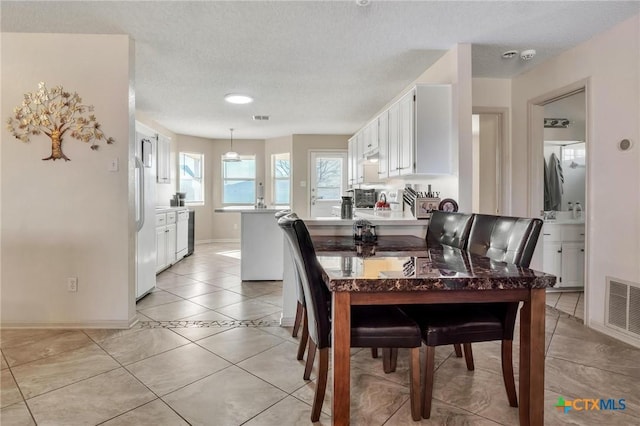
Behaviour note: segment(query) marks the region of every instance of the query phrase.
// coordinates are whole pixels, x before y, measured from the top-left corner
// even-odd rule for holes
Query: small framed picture
[[[434,271],[430,257],[416,257],[415,262],[415,272],[417,277],[420,277],[432,275],[438,271]]]

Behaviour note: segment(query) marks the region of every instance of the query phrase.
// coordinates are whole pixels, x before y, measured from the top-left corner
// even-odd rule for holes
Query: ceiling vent
[[[626,281],[610,277],[607,277],[606,284],[606,302],[605,323],[607,327],[619,330],[632,335],[637,338],[640,337],[640,284]]]
[[[253,115],[252,117],[254,121],[268,121],[270,118],[270,116],[266,115]]]

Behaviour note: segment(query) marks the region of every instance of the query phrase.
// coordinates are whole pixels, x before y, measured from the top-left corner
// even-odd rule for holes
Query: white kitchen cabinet
[[[378,171],[380,178],[415,175],[447,175],[452,173],[452,98],[450,85],[418,85],[403,96],[378,118],[378,142],[379,162]]]
[[[399,114],[400,108],[399,103],[396,103],[390,107],[388,111],[388,176],[391,177],[399,176],[400,167],[399,166],[399,155],[400,133],[400,127]]]
[[[156,214],[156,272],[159,272],[174,264],[186,254],[186,245],[185,243],[188,238],[188,210],[184,209],[182,210],[175,210]],[[180,226],[180,236],[178,236],[178,218],[182,216],[183,220],[185,213],[187,220],[179,223],[182,225],[186,222],[187,226]]]
[[[414,149],[415,140],[414,133],[415,129],[414,116],[415,92],[411,91],[399,101],[399,132],[398,155],[399,175],[407,175],[415,173],[414,160]]]
[[[157,146],[157,171],[156,169],[158,183],[170,183],[170,157],[171,139],[168,137],[162,135],[158,135]]]
[[[358,184],[378,182],[378,168],[377,164],[367,161],[364,155],[365,132],[362,130],[352,137],[348,142],[348,183],[350,187]]]
[[[369,155],[377,152],[379,143],[378,138],[378,118],[372,121],[366,125],[363,131],[363,158],[365,158]]]
[[[188,248],[188,228],[189,210],[181,210],[177,212],[176,231],[176,261],[180,260],[187,254]]]
[[[355,140],[352,136],[352,138],[348,140],[348,158],[347,162],[348,170],[348,186],[353,186],[355,182],[355,176],[356,172],[354,167],[353,160],[355,157],[354,149],[355,151]]]
[[[166,226],[156,227],[156,272],[159,272],[169,266],[168,264],[166,250],[166,242],[167,238],[166,231]]]
[[[378,179],[386,179],[389,175],[389,160],[388,156],[389,146],[388,148],[389,140],[389,129],[388,112],[386,111],[378,117]]]
[[[551,223],[545,222],[543,229],[543,271],[554,275],[558,278],[555,288],[575,288],[584,286],[585,257],[584,230],[584,224],[571,224]]]

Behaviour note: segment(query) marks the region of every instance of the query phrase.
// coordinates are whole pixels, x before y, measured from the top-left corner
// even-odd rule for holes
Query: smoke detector
[[[511,59],[517,56],[519,52],[516,50],[509,50],[502,53],[502,58],[505,59]]]
[[[530,50],[525,50],[520,53],[520,55],[521,59],[527,61],[532,59],[536,54],[536,50],[532,49],[528,49]]]
[[[361,7],[365,7],[369,5],[370,4],[370,0],[355,0],[356,4]]]

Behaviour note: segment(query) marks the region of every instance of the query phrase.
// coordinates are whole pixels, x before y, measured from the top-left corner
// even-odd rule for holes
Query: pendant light
[[[229,151],[223,155],[223,161],[226,162],[237,162],[241,161],[240,155],[237,152],[233,151],[233,128],[230,128],[230,135],[231,133],[230,142],[230,151]]]

